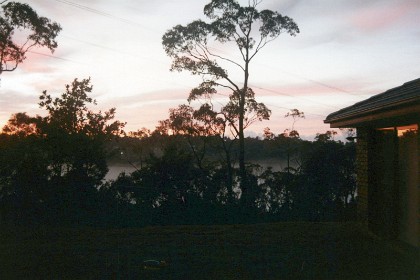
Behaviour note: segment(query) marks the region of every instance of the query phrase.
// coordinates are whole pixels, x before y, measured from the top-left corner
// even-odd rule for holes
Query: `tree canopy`
[[[62,27],[57,23],[45,17],[39,16],[29,5],[16,2],[8,2],[2,6],[2,12],[0,15],[0,75],[4,72],[14,71],[26,58],[26,53],[35,47],[47,47],[52,53],[57,47],[56,38]]]

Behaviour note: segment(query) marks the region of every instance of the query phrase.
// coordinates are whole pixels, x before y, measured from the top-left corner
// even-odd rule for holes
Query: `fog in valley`
[[[136,165],[137,164],[123,163],[110,163],[108,167],[109,171],[105,177],[105,180],[115,180],[121,172],[126,172],[124,173],[129,174],[140,168],[140,164]],[[252,163],[260,165],[264,169],[271,167],[273,171],[280,171],[287,167],[287,160],[283,159],[266,159],[264,160],[253,160]],[[295,161],[291,161],[291,166],[296,168],[297,164]]]

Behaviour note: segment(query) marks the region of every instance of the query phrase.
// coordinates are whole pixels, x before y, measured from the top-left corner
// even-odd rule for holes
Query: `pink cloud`
[[[50,94],[54,96],[55,97],[57,97],[62,94],[65,90],[65,85],[70,84],[72,83],[74,78],[73,78],[54,77],[50,79],[46,79],[38,81],[32,81],[28,83],[39,93],[39,95],[45,90]],[[78,77],[78,81],[84,78],[89,78],[87,77]],[[94,88],[93,93],[95,93],[95,89]]]
[[[108,100],[104,102],[105,103],[111,106],[120,107],[124,107],[142,106],[142,104],[163,103],[163,102],[172,103],[172,102],[187,103],[187,98],[189,93],[188,90],[183,90],[179,89],[171,90],[163,90],[141,93],[132,96],[116,97]],[[99,94],[101,92],[95,92]],[[98,101],[99,103],[104,103],[102,102]],[[167,110],[170,108],[168,106]]]
[[[381,6],[372,6],[368,7],[363,10],[358,12],[351,17],[351,22],[353,26],[360,29],[365,31],[372,32],[379,29],[384,29],[396,24],[406,17],[413,9],[413,4],[406,1],[404,1],[401,3],[393,5]]]
[[[61,51],[59,55],[57,49],[53,54],[46,48],[32,48],[25,54],[26,58],[23,62],[18,65],[18,67],[21,71],[29,73],[50,73],[56,71],[55,65],[65,63],[76,63],[81,64],[80,62],[74,61],[66,57],[70,52],[62,53]]]
[[[351,79],[353,78],[344,78],[346,79],[324,81],[320,81],[308,79],[306,82],[282,85],[273,85],[269,86],[265,85],[260,87],[259,85],[251,85],[258,96],[288,96],[294,98],[298,98],[301,96],[313,96],[331,94],[350,96],[356,96],[361,94],[365,94],[365,89],[368,84],[366,81]]]

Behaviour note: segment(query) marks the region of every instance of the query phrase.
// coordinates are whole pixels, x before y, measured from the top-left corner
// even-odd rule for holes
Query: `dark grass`
[[[418,252],[408,253],[399,246],[373,237],[353,223],[274,223],[272,224],[205,226],[182,226],[152,227],[136,229],[103,229],[89,228],[73,229],[40,227],[32,229],[16,228],[0,229],[0,279],[420,279]],[[164,260],[169,264],[164,268],[153,270],[144,269],[142,262],[148,259]]]

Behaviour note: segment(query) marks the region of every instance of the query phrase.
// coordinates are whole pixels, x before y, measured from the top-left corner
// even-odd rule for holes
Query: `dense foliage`
[[[354,144],[333,141],[331,132],[317,135],[315,141],[305,141],[288,133],[271,134],[263,139],[247,138],[247,153],[250,160],[246,166],[252,205],[245,210],[240,203],[242,193],[237,160],[238,146],[237,139],[220,140],[218,136],[205,136],[195,133],[167,134],[160,125],[154,132],[144,129],[122,136],[124,123],[113,121],[115,110],[95,113],[88,106],[96,103],[88,95],[92,89],[89,79],[80,81],[75,79],[60,97],[53,98],[44,91],[40,97],[39,105],[47,111],[47,117],[29,116],[25,113],[15,113],[4,127],[0,139],[0,223],[39,223],[77,225],[122,226],[134,226],[162,224],[206,224],[239,223],[288,220],[305,220],[318,221],[348,219],[353,217],[356,196],[354,166]],[[114,180],[105,181],[109,163],[124,163],[134,165],[137,169],[130,174],[122,173]],[[226,151],[222,146],[227,143],[233,148],[228,150],[232,163],[229,169],[226,162]],[[256,164],[268,159],[273,163],[282,163],[273,168]]]
[[[124,125],[118,121],[110,122],[114,118],[115,108],[105,112],[94,113],[87,106],[96,102],[87,96],[91,91],[90,78],[79,81],[75,79],[71,85],[67,85],[65,91],[61,96],[53,99],[45,90],[40,97],[40,107],[47,109],[48,117],[31,117],[23,113],[13,115],[0,136],[0,198],[2,219],[17,222],[65,222],[75,223],[97,217],[92,214],[97,211],[98,191],[104,177],[108,173],[106,141],[120,134]]]

